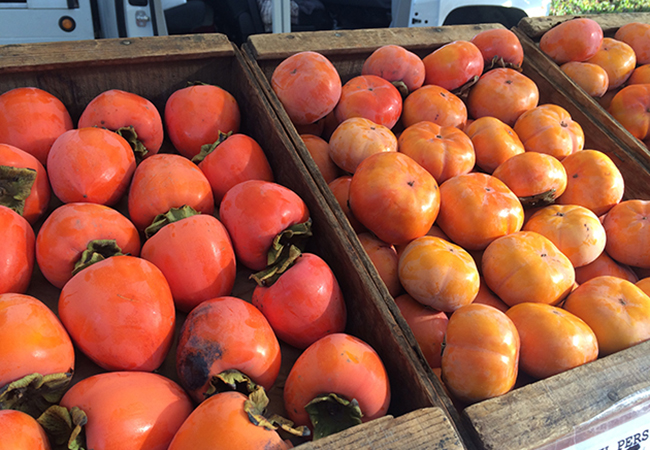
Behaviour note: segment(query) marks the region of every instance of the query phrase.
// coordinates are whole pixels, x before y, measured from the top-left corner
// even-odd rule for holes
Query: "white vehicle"
[[[97,38],[167,35],[163,11],[159,0],[0,0],[0,44],[94,39]]]
[[[493,22],[503,24],[509,28],[516,25],[522,17],[537,17],[549,15],[551,0],[455,0],[451,1],[433,0],[414,0],[408,1],[392,0],[392,27],[420,27]]]

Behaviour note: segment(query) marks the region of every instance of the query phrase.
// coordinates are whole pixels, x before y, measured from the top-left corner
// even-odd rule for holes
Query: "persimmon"
[[[173,437],[193,410],[193,405],[190,398],[177,383],[159,374],[135,371],[130,372],[118,371],[97,374],[81,380],[69,389],[61,400],[61,406],[70,410],[75,407],[84,412],[88,421],[82,428],[88,448],[111,450],[133,450],[145,448],[153,450],[166,450]]]
[[[321,137],[313,134],[301,134],[300,136],[302,140],[324,179],[326,183],[330,183],[341,175],[339,167],[334,162],[330,156],[329,151],[329,143]]]
[[[174,91],[167,99],[164,110],[164,122],[165,128],[174,147],[181,155],[191,158],[199,154],[203,145],[216,143],[219,138],[220,134],[238,133],[241,120],[241,113],[236,99],[231,93],[218,86],[203,84],[194,84]]]
[[[359,241],[373,264],[377,270],[379,276],[386,286],[391,296],[396,297],[404,291],[399,279],[398,268],[399,256],[395,247],[382,241],[371,233],[367,232],[362,232],[357,235]]]
[[[570,260],[547,237],[532,231],[520,231],[497,238],[487,246],[482,257],[482,273],[489,288],[509,306],[525,302],[534,302],[557,305],[571,292],[575,279],[575,272]]]
[[[604,275],[614,276],[625,279],[633,283],[637,282],[639,278],[635,272],[627,265],[619,263],[610,257],[605,250],[592,262],[586,265],[576,268],[575,272],[576,276],[576,283],[582,284],[592,278]]]
[[[157,215],[166,213],[172,208],[178,208],[187,205],[204,214],[212,214],[215,208],[214,197],[210,183],[208,179],[197,165],[181,155],[166,153],[158,153],[142,161],[134,173],[132,181],[128,194],[128,211],[130,219],[139,230],[143,230],[150,225]]]
[[[14,397],[9,389],[8,384],[34,374],[44,377],[59,377],[58,381],[64,389],[60,392],[53,391],[51,400],[55,404],[68,386],[75,368],[75,353],[71,338],[56,314],[42,301],[30,295],[3,292],[0,296],[0,321],[3,325],[0,329],[0,387],[8,393],[0,404],[0,408],[24,409],[18,403],[14,405],[5,403],[5,400]],[[24,396],[24,400],[29,401],[30,392],[27,388],[23,394],[14,396],[19,399]],[[25,405],[27,413],[34,414],[34,407]],[[35,416],[44,412],[40,409]]]
[[[229,233],[238,261],[251,270],[258,271],[266,268],[269,262],[268,255],[276,237],[292,226],[306,223],[310,218],[310,214],[306,204],[295,192],[277,183],[260,180],[249,180],[236,185],[227,192],[222,201],[219,208],[219,218]]]
[[[0,248],[0,294],[7,293],[18,293],[22,294],[26,292],[31,282],[35,256],[35,233],[30,223],[23,217],[11,209],[0,205],[0,233],[3,237],[4,244]]]
[[[161,365],[172,345],[176,316],[173,299],[168,283],[159,269],[151,263],[139,257],[123,255],[111,257],[90,265],[72,277],[64,286],[59,297],[58,312],[61,320],[76,346],[95,363],[104,369],[112,371],[124,370],[153,371]]]
[[[647,140],[650,136],[650,84],[632,84],[624,87],[613,96],[607,111],[628,131],[636,138],[642,140]]]
[[[547,31],[542,35],[539,45],[541,50],[558,64],[562,64],[569,61],[585,61],[593,56],[599,49],[603,40],[603,31],[600,25],[595,20],[587,18],[573,18],[560,23]]]
[[[86,105],[78,121],[78,128],[91,127],[99,127],[114,131],[127,138],[131,144],[138,158],[144,158],[157,153],[162,146],[164,135],[162,118],[156,106],[149,100],[137,94],[119,89],[112,89],[101,92]]]
[[[590,96],[599,98],[604,96],[609,89],[609,77],[607,71],[599,65],[591,62],[586,62],[570,61],[561,65],[560,69]]]
[[[469,41],[478,47],[484,59],[484,66],[489,67],[505,63],[518,67],[522,65],[524,57],[524,52],[520,41],[516,34],[512,31],[505,28],[496,28],[480,31]]]
[[[296,348],[304,349],[326,335],[344,331],[347,320],[347,311],[344,296],[335,274],[327,263],[320,257],[312,253],[302,253],[292,265],[271,282],[258,283],[252,294],[252,303],[265,315],[279,339]]]
[[[392,83],[403,82],[409,93],[419,88],[423,85],[425,77],[425,68],[424,64],[419,56],[399,45],[383,45],[377,49],[365,60],[361,71],[362,75],[372,74],[383,78]]]
[[[349,189],[349,206],[355,217],[381,240],[390,244],[399,245],[426,234],[436,219],[440,208],[440,192],[434,177],[414,160],[401,152],[382,152],[366,158],[358,167],[352,178]]]
[[[340,99],[334,109],[334,113],[338,121],[342,122],[353,117],[363,117],[373,122],[384,126],[389,129],[393,128],[399,119],[402,112],[402,98],[397,88],[384,78],[374,75],[359,75],[349,80],[342,86]]]
[[[467,107],[470,116],[474,119],[486,116],[493,116],[510,126],[514,125],[518,117],[524,112],[537,106],[539,101],[539,91],[536,84],[528,77],[510,68],[497,68],[484,73],[470,90],[467,100]]]
[[[470,41],[458,40],[453,42],[446,44],[430,53],[422,59],[425,67],[425,84],[430,84],[439,86],[451,91],[461,87],[469,81],[482,74],[484,66],[484,61],[481,52],[477,46]]]
[[[650,84],[650,63],[645,64],[637,66],[634,70],[630,76],[627,81],[627,85],[638,84]]]
[[[451,178],[440,185],[440,209],[436,223],[455,243],[467,250],[482,250],[492,241],[497,238],[520,230],[523,224],[524,216],[524,211],[520,201],[516,196],[504,183],[494,176],[477,172],[473,172]]]
[[[366,227],[354,216],[349,206],[349,190],[352,179],[352,175],[343,175],[327,184],[338,203],[353,229],[357,234],[368,231]]]
[[[525,152],[513,156],[505,161],[493,171],[492,175],[505,183],[526,207],[544,205],[552,202],[565,191],[567,184],[567,171],[558,159],[548,154],[535,152]]]
[[[645,277],[635,282],[635,285],[645,292],[648,295],[650,295],[650,277]]]
[[[17,147],[37,158],[41,164],[46,165],[49,152],[52,144],[60,135],[74,128],[70,114],[64,104],[54,95],[42,89],[34,87],[19,87],[7,91],[0,95],[0,142]]]
[[[462,131],[456,127],[446,126],[441,126],[433,122],[421,121],[406,128],[400,135],[398,142],[398,147],[400,152],[409,156],[427,170],[435,179],[439,185],[453,176],[469,173],[474,167],[476,160],[476,156],[472,140]]]
[[[0,144],[0,192],[0,205],[7,206],[21,215],[32,225],[45,214],[51,198],[51,188],[46,170],[36,157],[18,148],[8,144]]]
[[[624,193],[624,179],[619,169],[609,157],[601,151],[588,149],[578,152],[568,156],[561,161],[567,173],[567,186],[563,194],[556,199],[557,203],[564,204],[573,204],[583,206],[593,211],[596,215],[600,216],[610,210],[613,206],[621,201]]]
[[[434,85],[426,85],[407,95],[403,103],[403,108],[401,120],[405,128],[424,120],[436,123],[441,126],[451,126],[460,128],[464,127],[468,117],[467,107],[463,101],[457,96],[448,90],[440,86]]]
[[[614,89],[624,84],[633,72],[636,66],[636,56],[633,48],[624,42],[613,38],[605,37],[598,51],[590,58],[585,62],[596,64],[605,69],[608,75],[608,89]]]
[[[398,148],[398,140],[388,127],[364,117],[352,117],[341,122],[331,135],[329,142],[329,157],[340,169],[348,173],[354,173],[361,162],[370,155],[382,152],[395,152]]]
[[[640,288],[631,282],[617,277],[607,276],[600,276],[589,280],[582,284],[569,295],[563,305],[564,309],[581,318],[595,333],[598,340],[599,356],[605,356],[627,348],[650,338],[650,297]]]
[[[449,319],[441,362],[442,380],[454,398],[465,404],[474,403],[505,394],[513,388],[517,379],[520,348],[520,341],[516,327],[506,314],[491,306],[480,304],[470,304],[455,311]]]
[[[639,22],[629,22],[619,28],[614,35],[614,39],[624,42],[630,46],[631,46],[635,53],[638,65],[650,64],[650,24]]]
[[[50,450],[51,448],[48,437],[45,431],[36,419],[26,413],[16,410],[7,409],[5,410],[0,410],[0,425],[3,430],[3,439],[0,448],[8,450]]]
[[[441,238],[432,236],[423,236],[412,241],[405,247],[400,255],[398,268],[400,281],[405,290],[416,300],[439,311],[452,312],[463,306],[470,304],[478,293],[480,281],[478,269],[474,260],[468,252],[459,246]]]
[[[91,202],[113,206],[126,194],[136,167],[136,160],[132,149],[125,139],[112,131],[95,127],[87,127],[68,131],[59,136],[52,145],[47,157],[47,170],[53,193],[64,203],[79,202]]]
[[[168,450],[210,450],[215,448],[226,449],[262,448],[269,450],[286,450],[291,448],[279,435],[276,431],[253,422],[250,415],[245,406],[248,400],[246,396],[238,392],[223,392],[212,396],[195,408],[179,428],[169,445]]]
[[[476,159],[476,165],[481,169],[487,173],[492,173],[500,165],[508,159],[525,151],[524,146],[515,131],[511,127],[495,117],[485,116],[473,121],[465,127],[464,131],[471,140],[474,148]]]
[[[510,307],[497,296],[487,285],[484,278],[481,275],[479,291],[473,302],[474,303],[483,304],[487,305],[492,306],[505,313]]]
[[[529,218],[523,226],[522,230],[538,232],[551,240],[563,254],[567,256],[574,267],[581,267],[594,261],[604,251],[607,239],[605,229],[599,219],[590,209],[577,205],[568,205],[556,204],[547,206],[538,211]]]
[[[60,289],[74,274],[77,266],[81,267],[90,260],[108,257],[118,252],[135,256],[140,255],[141,241],[138,231],[133,223],[125,216],[113,208],[99,204],[82,202],[64,204],[53,210],[42,224],[36,237],[35,250],[36,258],[40,271],[51,284]]]
[[[647,222],[650,218],[650,200],[630,199],[621,202],[611,208],[605,217],[603,225],[607,235],[606,252],[615,260],[622,264],[644,268],[650,268],[650,250],[647,245],[650,240],[650,226]]]
[[[341,80],[336,68],[326,57],[319,53],[311,51],[303,51],[295,54],[285,59],[275,68],[271,78],[271,86],[287,113],[292,122],[300,125],[316,122],[334,110],[341,96],[342,88]]]
[[[513,128],[521,140],[527,152],[536,152],[549,154],[560,160],[569,155],[582,150],[584,146],[584,133],[579,123],[573,120],[568,112],[559,105],[551,104],[544,104],[531,109],[523,113],[516,121]]]
[[[558,307],[545,304],[528,302],[515,305],[505,313],[515,324],[520,338],[521,346],[519,364],[522,371],[535,378],[542,379],[558,374],[595,360],[598,356],[598,343],[595,333],[583,320],[568,311]]]
[[[274,175],[264,151],[257,141],[244,133],[235,133],[217,141],[216,145],[209,146],[196,157],[192,161],[196,163],[210,183],[215,203],[219,204],[227,191],[232,187],[241,182],[253,179],[258,179],[268,181],[274,181]]]
[[[236,370],[267,390],[273,386],[279,373],[281,362],[281,350],[279,342],[268,321],[260,311],[249,302],[233,296],[225,296],[209,299],[196,306],[188,315],[180,330],[177,346],[175,364],[178,377],[181,384],[198,404],[205,401],[218,385],[217,376],[227,371]]]
[[[192,211],[166,223],[142,245],[140,256],[156,265],[162,272],[169,284],[176,308],[184,312],[189,312],[200,303],[211,298],[230,295],[235,284],[236,270],[236,256],[228,232],[221,222],[212,215],[198,214]]]
[[[426,306],[415,300],[408,294],[403,294],[395,297],[395,302],[414,335],[415,338],[427,362],[431,368],[439,368],[441,364],[441,353],[448,322],[448,317],[445,313]]]
[[[324,423],[313,423],[310,417],[312,411],[317,412],[319,406],[312,403],[313,409],[306,406],[315,400],[326,408],[332,401],[328,394],[334,394],[346,403],[356,401],[361,412],[359,422],[366,422],[386,415],[391,399],[391,390],[385,367],[377,352],[368,344],[360,339],[345,333],[335,333],[323,337],[307,348],[298,358],[292,367],[286,380],[283,392],[285,408],[288,416],[295,424],[313,427],[315,437],[321,433],[318,428]]]

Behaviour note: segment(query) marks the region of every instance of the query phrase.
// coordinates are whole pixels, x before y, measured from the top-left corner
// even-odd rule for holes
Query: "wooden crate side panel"
[[[618,405],[623,404],[631,397],[650,393],[650,381],[647,376],[650,365],[650,345],[649,341],[577,368],[520,388],[505,395],[467,407],[464,413],[487,450],[531,450],[571,435],[582,428],[585,423],[602,414],[614,414]]]
[[[532,17],[528,17],[521,19],[516,28],[520,29],[524,34],[537,41],[540,39],[543,34],[551,28],[567,20],[578,17],[589,18],[599,23],[605,35],[613,35],[618,28],[626,23],[638,21],[648,23],[650,22],[650,13],[617,13],[615,14],[587,14],[578,16],[574,15],[558,16]]]
[[[350,450],[440,449],[451,450],[459,450],[463,448],[447,417],[440,408],[423,408],[396,418],[388,416],[357,426],[332,436],[299,446],[300,450],[322,450],[327,449]],[[430,429],[440,430],[435,436],[431,436]]]

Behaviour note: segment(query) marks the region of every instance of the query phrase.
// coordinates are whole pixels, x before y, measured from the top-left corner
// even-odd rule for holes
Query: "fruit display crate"
[[[19,87],[38,87],[58,97],[68,109],[75,125],[86,105],[101,92],[111,89],[120,89],[148,98],[162,113],[166,101],[173,92],[195,81],[218,85],[233,94],[242,112],[241,131],[259,142],[266,154],[277,182],[296,192],[308,206],[314,230],[306,249],[319,255],[330,265],[343,291],[348,311],[347,332],[367,342],[378,352],[388,372],[392,395],[388,416],[313,442],[297,442],[300,448],[375,449],[465,448],[450,417],[432,387],[415,351],[392,315],[353,247],[307,169],[245,61],[240,50],[222,34],[197,34],[195,35],[114,39],[0,46],[0,93]],[[36,267],[27,293],[43,301],[56,312],[60,290],[49,284]],[[281,402],[283,382],[300,351],[283,345],[283,361],[279,378],[268,396]],[[255,284],[248,271],[239,266],[233,295],[249,300]],[[78,351],[73,383],[103,371]],[[174,346],[158,372],[176,381]],[[160,152],[174,152],[167,136]],[[62,203],[54,197],[48,212]],[[123,200],[115,208],[125,212],[127,203]],[[177,315],[177,332],[185,315]]]
[[[275,68],[287,57],[300,51],[316,51],[327,57],[337,69],[343,83],[360,74],[365,59],[376,49],[387,44],[400,45],[423,57],[445,44],[458,40],[469,40],[480,31],[503,26],[496,24],[479,24],[421,28],[322,31],[287,34],[252,36],[241,46],[248,61],[318,186],[331,207],[362,261],[413,348],[417,349],[420,358],[437,392],[442,396],[462,435],[478,448],[524,450],[547,448],[567,448],[642,415],[647,420],[647,397],[650,392],[650,381],[645,374],[650,367],[650,341],[542,381],[518,383],[516,389],[507,394],[466,407],[459,405],[449,396],[439,378],[428,366],[409,327],[347,219],[292,122],[271,87],[271,77]],[[607,154],[620,169],[626,184],[625,198],[650,199],[650,160],[647,155],[624,145],[614,132],[595,117],[580,100],[563,89],[547,71],[546,66],[538,64],[526,54],[521,71],[538,85],[540,97],[539,104],[553,103],[565,108],[582,127],[585,135],[585,148],[597,149]],[[605,448],[592,443],[591,448]]]
[[[575,16],[553,16],[534,18],[523,18],[513,30],[522,42],[528,62],[543,71],[548,78],[564,96],[572,98],[574,102],[606,130],[612,140],[616,142],[630,153],[636,155],[639,163],[649,168],[650,152],[645,144],[636,138],[619,123],[606,109],[607,101],[611,101],[611,93],[607,93],[600,99],[592,97],[563,72],[555,62],[540,50],[539,42],[543,34],[555,26],[559,24],[575,18],[588,18],[597,22],[601,27],[605,37],[613,37],[618,29],[623,25],[634,22],[650,23],[650,13],[618,13],[614,14],[599,14]]]

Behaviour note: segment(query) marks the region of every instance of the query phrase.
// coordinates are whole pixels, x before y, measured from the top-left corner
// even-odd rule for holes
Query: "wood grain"
[[[423,408],[396,418],[389,416],[357,426],[332,436],[299,446],[301,450],[319,450],[336,448],[342,450],[388,450],[403,449],[416,450],[435,449],[458,450],[463,448],[447,417],[440,408]]]
[[[464,412],[487,450],[523,450],[534,449],[565,437],[573,438],[574,433],[585,428],[584,424],[603,414],[615,417],[618,404],[629,409],[628,401],[633,401],[635,396],[646,397],[650,387],[650,380],[647,376],[650,366],[650,345],[649,341],[577,368],[518,389],[508,394],[467,407]]]
[[[516,28],[520,29],[524,34],[538,41],[546,31],[564,21],[579,17],[592,19],[599,23],[605,35],[613,35],[618,28],[626,23],[639,21],[638,22],[650,23],[650,13],[645,13],[640,13],[593,14],[556,16],[534,17],[528,17],[521,19]]]

